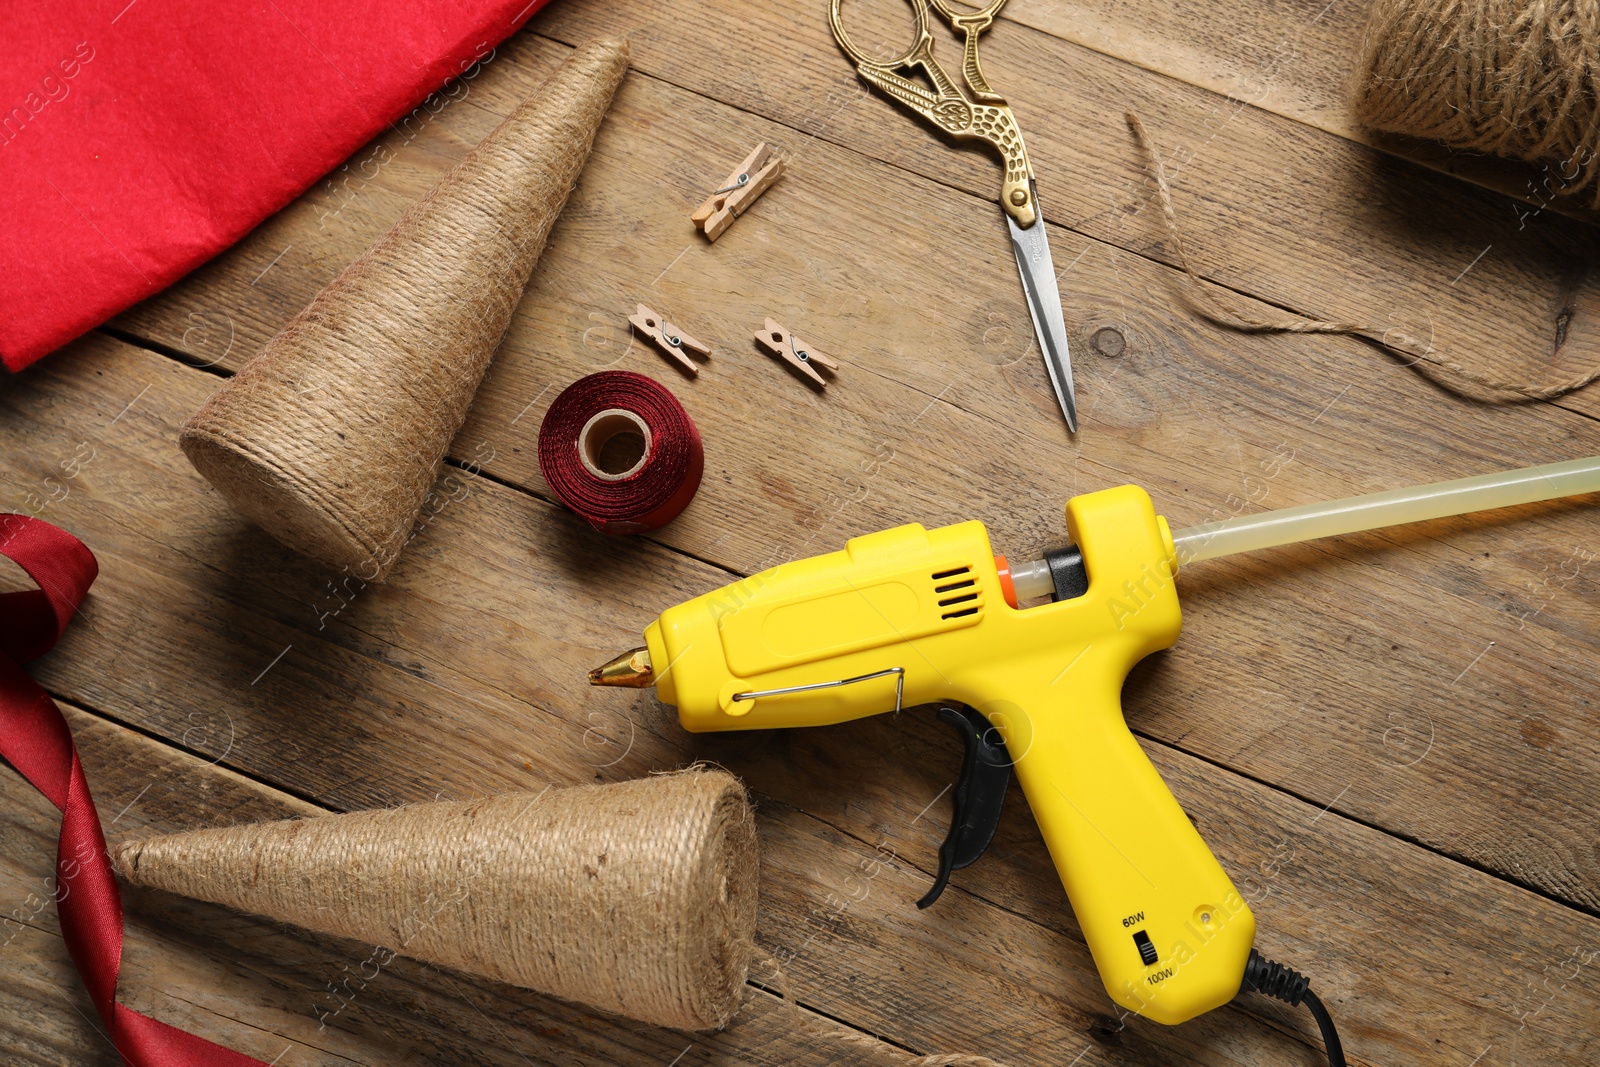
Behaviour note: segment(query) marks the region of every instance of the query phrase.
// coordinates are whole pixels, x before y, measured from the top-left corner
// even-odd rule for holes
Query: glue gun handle
[[[1238,990],[1254,935],[1254,917],[1124,722],[1120,704],[1121,672],[1117,673],[1114,686],[1088,686],[1074,690],[1068,704],[1059,688],[1045,687],[1030,704],[998,702],[990,720],[1002,728],[1018,776],[1108,992],[1117,1003],[1162,1023],[1179,1023],[1231,1000]]]

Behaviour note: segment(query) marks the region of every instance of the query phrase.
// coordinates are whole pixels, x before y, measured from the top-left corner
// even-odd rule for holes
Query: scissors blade
[[[1042,212],[1035,195],[1036,221],[1024,230],[1005,212],[1020,275],[1046,369],[1070,431],[1077,432],[1077,415],[1070,357],[1058,288]]]

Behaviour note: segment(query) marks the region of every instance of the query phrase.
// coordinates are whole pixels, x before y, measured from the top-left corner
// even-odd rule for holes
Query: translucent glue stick
[[[1235,517],[1182,529],[1173,533],[1180,565],[1238,553],[1315,539],[1600,491],[1600,456],[1507,471]],[[1050,594],[1054,589],[1048,564],[1040,560],[1011,567],[1012,578],[1018,597],[1025,599]]]

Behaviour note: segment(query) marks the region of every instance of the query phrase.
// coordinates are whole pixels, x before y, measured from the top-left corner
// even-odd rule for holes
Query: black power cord
[[[1246,966],[1240,992],[1257,992],[1293,1005],[1306,1004],[1317,1022],[1331,1067],[1346,1067],[1345,1056],[1332,1018],[1316,994],[1309,989],[1310,980],[1291,968],[1263,957],[1256,949],[1252,947]]]

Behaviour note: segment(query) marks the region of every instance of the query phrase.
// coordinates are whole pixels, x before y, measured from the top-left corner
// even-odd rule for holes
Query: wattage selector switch
[[[1139,930],[1132,935],[1135,943],[1140,953],[1143,963],[1148,966],[1156,964],[1159,958],[1158,953],[1149,935],[1143,930]]]

